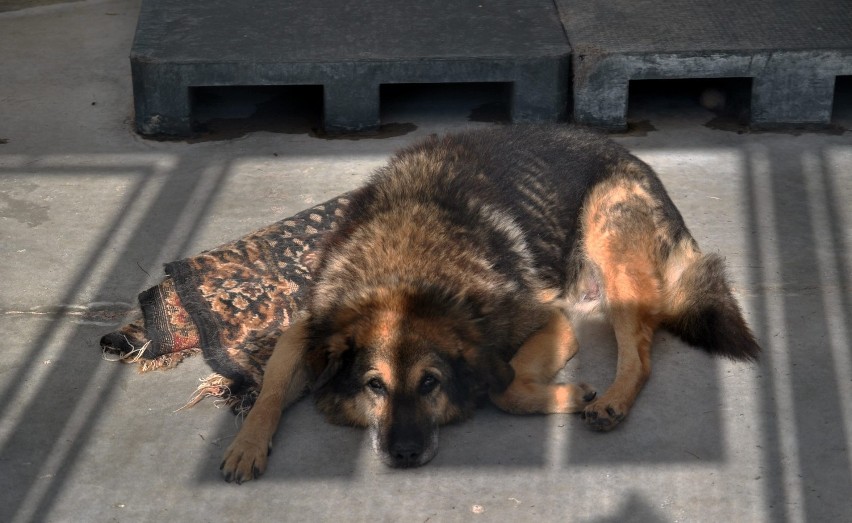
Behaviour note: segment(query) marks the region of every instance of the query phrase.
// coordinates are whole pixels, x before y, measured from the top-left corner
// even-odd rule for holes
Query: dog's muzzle
[[[371,429],[374,449],[385,464],[395,468],[408,468],[421,466],[427,463],[436,455],[438,446],[438,429],[435,425],[425,434],[419,431],[398,427],[393,427],[382,436],[380,428],[375,427]]]

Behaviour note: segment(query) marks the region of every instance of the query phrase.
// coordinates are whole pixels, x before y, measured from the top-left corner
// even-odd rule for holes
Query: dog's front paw
[[[585,407],[582,415],[586,422],[592,429],[600,431],[608,431],[612,429],[616,426],[626,417],[629,407],[618,402],[609,400],[605,397],[601,397]]]
[[[265,471],[270,450],[269,444],[263,444],[238,436],[225,452],[220,467],[225,480],[229,482],[233,481],[239,484],[243,482],[258,478]]]
[[[586,383],[581,382],[577,385],[582,393],[581,399],[584,406],[595,399],[597,395],[597,392],[594,387]]]

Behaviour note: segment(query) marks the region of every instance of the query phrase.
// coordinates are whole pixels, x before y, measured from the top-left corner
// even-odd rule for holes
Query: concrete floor
[[[725,253],[742,306],[765,351],[759,365],[747,365],[712,359],[660,332],[654,347],[654,374],[626,423],[610,434],[591,433],[577,416],[514,417],[486,408],[471,421],[444,429],[440,452],[431,464],[416,470],[390,470],[376,461],[362,431],[327,425],[306,401],[285,415],[266,477],[241,486],[224,483],[217,469],[221,454],[239,426],[231,413],[209,401],[176,413],[208,370],[198,357],[174,370],[140,375],[131,367],[102,360],[97,339],[121,323],[138,292],[160,281],[162,263],[209,248],[356,186],[398,146],[429,133],[484,123],[469,122],[488,100],[476,89],[446,93],[414,92],[388,103],[384,121],[394,123],[381,138],[354,140],[316,138],[297,125],[247,133],[239,126],[189,142],[145,141],[134,134],[128,57],[139,0],[92,0],[0,13],[0,312],[0,521],[428,521],[464,520],[501,521],[852,521],[852,286],[852,133],[737,133],[686,97],[649,95],[631,107],[637,130],[616,138],[656,168],[704,249]],[[582,352],[565,372],[603,388],[613,376],[614,340],[608,330],[592,322],[581,326]],[[847,88],[836,99],[835,121],[852,128],[852,95]],[[232,116],[255,106],[229,106]]]

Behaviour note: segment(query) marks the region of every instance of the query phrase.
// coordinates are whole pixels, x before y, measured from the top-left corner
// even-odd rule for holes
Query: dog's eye
[[[385,394],[385,387],[381,380],[377,378],[372,378],[367,382],[367,386],[376,394]]]
[[[430,393],[439,385],[439,381],[435,376],[431,375],[426,375],[422,380],[420,386],[420,393],[425,395]]]

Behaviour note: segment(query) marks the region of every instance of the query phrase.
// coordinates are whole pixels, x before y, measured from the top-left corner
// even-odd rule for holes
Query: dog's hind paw
[[[250,440],[242,439],[238,436],[225,452],[220,468],[226,481],[240,484],[245,481],[256,479],[265,471],[270,450],[269,445],[259,444]]]
[[[626,416],[629,409],[619,405],[615,402],[610,402],[603,397],[594,401],[586,407],[582,413],[582,417],[592,429],[600,431],[609,431],[619,424]]]

